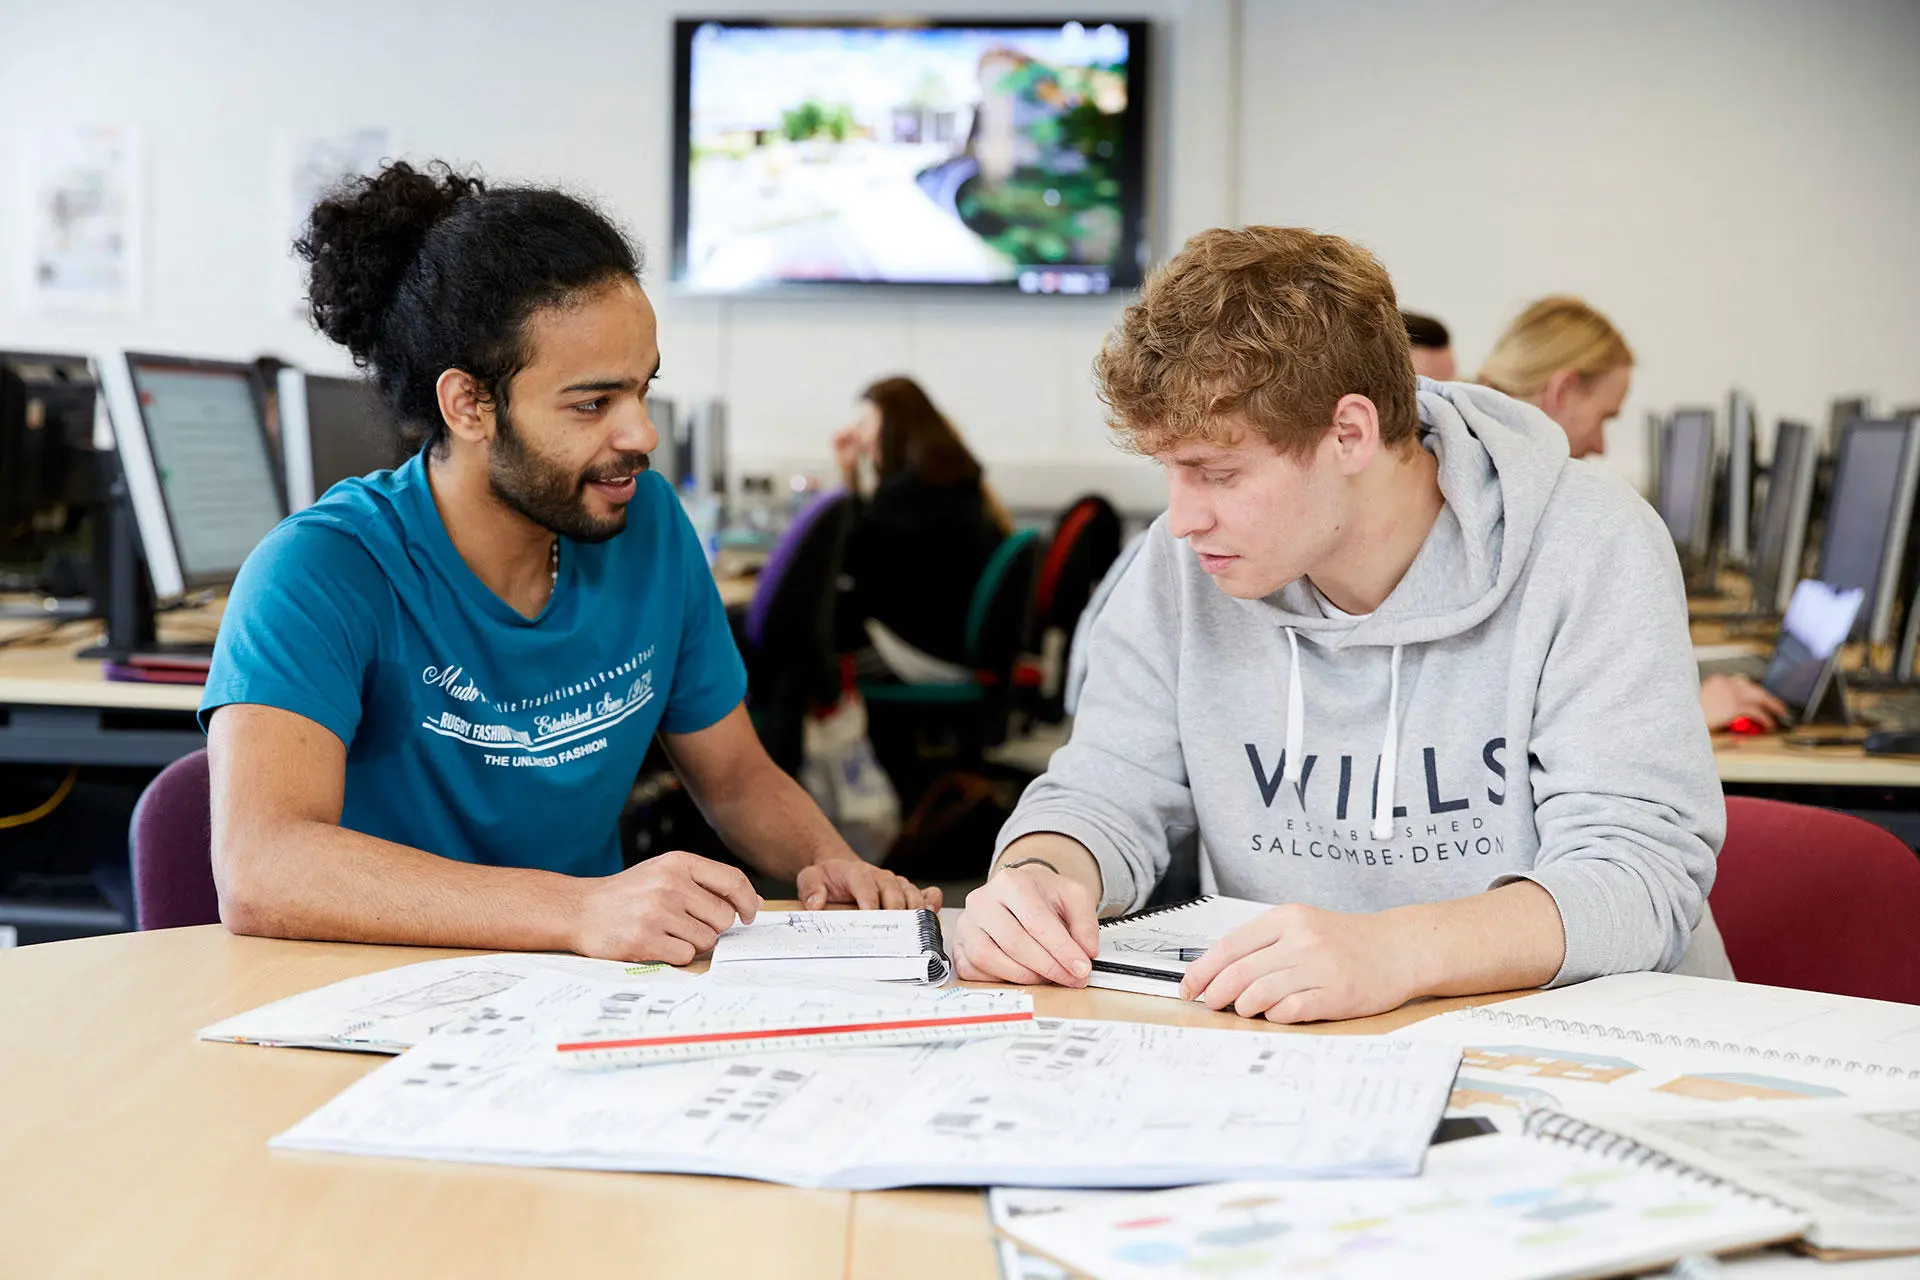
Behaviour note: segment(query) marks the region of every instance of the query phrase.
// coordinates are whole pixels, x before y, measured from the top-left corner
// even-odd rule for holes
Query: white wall
[[[1920,401],[1920,8],[1909,0],[1617,0],[1609,5],[1548,0],[1370,0],[1362,4],[1255,1],[1247,5],[1239,207],[1242,219],[1308,225],[1348,235],[1373,247],[1394,274],[1403,305],[1440,315],[1451,327],[1468,375],[1507,322],[1528,300],[1549,292],[1576,292],[1612,316],[1639,357],[1633,395],[1614,433],[1608,460],[1637,481],[1643,471],[1641,409],[1701,401],[1722,405],[1735,384],[1751,392],[1767,425],[1785,415],[1824,424],[1829,399],[1852,390],[1876,395],[1881,408]]]
[[[1829,395],[1863,389],[1889,401],[1920,400],[1920,155],[1920,8],[1893,0],[1637,0],[1605,7],[1560,0],[1372,0],[1338,5],[1319,0],[1047,0],[1048,12],[1134,14],[1157,23],[1154,240],[1166,252],[1197,228],[1237,219],[1303,223],[1354,235],[1383,254],[1407,302],[1453,324],[1469,367],[1521,301],[1551,289],[1578,290],[1615,315],[1641,357],[1637,403],[1719,399],[1735,381],[1754,392],[1764,414],[1820,416]],[[340,0],[318,7],[277,0],[0,0],[0,185],[11,180],[18,127],[40,119],[143,125],[151,189],[145,314],[122,321],[29,318],[10,272],[0,271],[0,345],[93,349],[122,345],[240,357],[270,350],[318,368],[342,368],[343,357],[286,310],[274,287],[279,228],[274,151],[284,134],[389,125],[413,154],[473,162],[498,179],[558,181],[599,197],[636,231],[655,263],[668,394],[730,397],[737,450],[749,466],[818,459],[864,381],[900,369],[921,376],[974,442],[1011,501],[1046,504],[1093,482],[1148,504],[1162,488],[1152,468],[1111,450],[1086,371],[1120,301],[871,296],[783,301],[675,298],[667,288],[671,4],[662,1]],[[990,14],[1025,8],[999,0],[943,0],[939,12]],[[0,195],[0,249],[21,234],[14,203]],[[1622,468],[1637,476],[1638,431],[1620,432]],[[752,9],[820,11],[802,0],[765,0]]]

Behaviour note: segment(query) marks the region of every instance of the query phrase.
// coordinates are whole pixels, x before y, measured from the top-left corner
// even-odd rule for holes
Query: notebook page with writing
[[[936,914],[927,910],[878,910],[870,911],[759,912],[752,924],[737,924],[722,933],[712,951],[712,968],[741,972],[760,966],[776,972],[815,974],[886,981],[942,982],[950,971]]]
[[[1729,1053],[1790,1065],[1920,1080],[1920,1006],[1689,976],[1645,972],[1614,975],[1473,1010],[1471,1017],[1503,1026],[1620,1039],[1666,1047]]]
[[[1219,896],[1209,896],[1166,907],[1153,909],[1107,921],[1099,927],[1100,947],[1088,985],[1162,995],[1176,995],[1179,983],[1189,965],[1224,936],[1272,908],[1270,904]]]
[[[1330,1182],[1237,1182],[1094,1200],[1053,1213],[1009,1220],[1001,1230],[1024,1245],[1098,1280],[1141,1280],[1166,1276],[1310,1274],[1320,1280],[1515,1280],[1623,1275],[1648,1270],[1688,1254],[1722,1252],[1795,1237],[1805,1225],[1804,1217],[1738,1191],[1518,1135],[1490,1135],[1433,1147],[1419,1178]]]

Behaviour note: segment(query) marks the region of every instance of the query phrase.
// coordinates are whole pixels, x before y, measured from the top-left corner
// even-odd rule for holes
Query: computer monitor
[[[1728,561],[1743,566],[1749,563],[1751,548],[1751,523],[1754,470],[1755,418],[1753,402],[1744,392],[1735,389],[1729,395],[1724,528]]]
[[[364,379],[321,376],[290,367],[279,370],[277,384],[288,509],[302,510],[341,480],[395,467],[405,460],[405,452],[387,423],[372,387]]]
[[[1755,532],[1752,575],[1752,613],[1772,615],[1783,613],[1799,580],[1818,461],[1818,438],[1805,424],[1781,420],[1776,430],[1765,498]]]
[[[262,414],[262,389],[252,364],[129,353],[102,363],[101,372],[117,449],[154,597],[166,601],[196,589],[230,584],[249,553],[287,512],[272,460]]]
[[[651,468],[665,477],[676,491],[683,489],[690,480],[692,459],[688,436],[689,423],[674,399],[661,395],[652,395],[647,398],[648,413],[658,437],[658,442],[649,459]]]
[[[1644,422],[1646,437],[1646,453],[1648,472],[1648,485],[1646,491],[1658,498],[1662,475],[1662,457],[1665,447],[1665,419],[1660,413],[1650,410],[1645,413]]]
[[[1830,454],[1836,453],[1845,428],[1854,422],[1866,419],[1870,413],[1870,398],[1862,396],[1835,398],[1831,403],[1827,434],[1823,444],[1824,451]]]
[[[706,401],[696,408],[691,416],[689,438],[692,457],[690,471],[693,488],[699,493],[712,495],[724,501],[728,493],[728,418],[727,405],[725,399],[715,398]]]
[[[1890,636],[1900,573],[1920,471],[1920,423],[1856,421],[1844,429],[1827,507],[1816,578],[1836,589],[1859,587],[1865,591],[1865,600],[1852,637],[1884,645]]]
[[[1683,561],[1698,564],[1707,558],[1711,545],[1714,443],[1713,416],[1711,409],[1684,409],[1675,411],[1667,427],[1661,461],[1657,508],[1672,534]]]

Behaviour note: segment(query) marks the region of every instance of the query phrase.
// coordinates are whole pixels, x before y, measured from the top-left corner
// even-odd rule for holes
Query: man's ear
[[[1538,396],[1539,406],[1549,417],[1557,417],[1567,406],[1570,396],[1581,384],[1581,376],[1575,369],[1561,369],[1551,374]]]
[[[494,426],[493,406],[474,377],[461,369],[446,369],[436,381],[436,397],[443,420],[452,436],[473,444],[491,440]]]
[[[1336,460],[1343,475],[1352,476],[1364,471],[1381,448],[1379,415],[1377,408],[1369,398],[1358,394],[1348,394],[1338,401],[1334,409],[1330,435]]]

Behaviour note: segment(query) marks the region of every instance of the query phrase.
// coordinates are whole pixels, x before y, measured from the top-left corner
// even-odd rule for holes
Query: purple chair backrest
[[[149,784],[136,805],[131,824],[131,857],[138,929],[144,930],[217,923],[219,919],[218,899],[211,869],[210,785],[207,753],[202,749],[171,763]]]
[[[792,523],[776,542],[756,579],[755,590],[745,617],[743,631],[749,644],[757,650],[764,645],[766,632],[780,588],[799,557],[800,550],[822,517],[848,496],[844,487],[825,491],[798,514]]]

